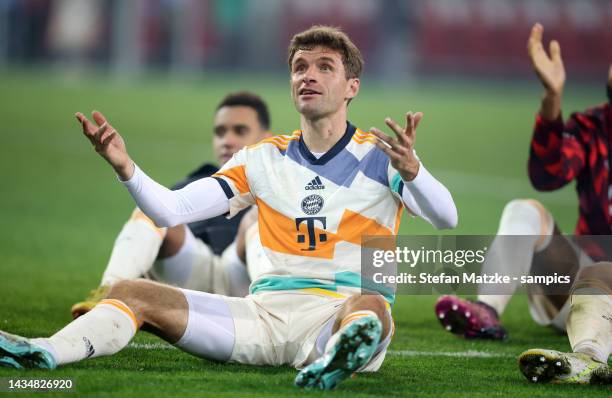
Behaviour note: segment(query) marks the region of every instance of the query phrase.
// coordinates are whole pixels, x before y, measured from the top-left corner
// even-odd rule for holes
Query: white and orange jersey
[[[261,243],[271,264],[270,269],[262,270],[251,285],[251,293],[266,290],[308,289],[322,289],[336,291],[360,289],[361,259],[361,238],[365,235],[396,235],[399,228],[403,205],[400,195],[402,182],[398,172],[392,168],[386,154],[375,146],[376,137],[347,123],[346,133],[335,146],[318,159],[309,151],[301,138],[301,131],[295,131],[292,135],[276,136],[241,150],[213,177],[217,177],[230,200],[230,217],[249,205],[256,204],[259,210],[259,228]]]

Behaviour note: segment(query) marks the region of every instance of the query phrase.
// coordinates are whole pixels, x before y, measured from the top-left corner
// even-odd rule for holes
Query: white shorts
[[[320,357],[329,338],[336,316],[347,297],[331,292],[316,294],[300,291],[280,291],[276,292],[264,292],[244,298],[224,298],[228,304],[235,324],[235,342],[230,360],[235,362],[259,365],[280,365],[287,364],[299,369]],[[391,339],[390,334],[382,341],[370,363],[359,371],[376,371],[381,365]]]
[[[175,345],[185,351],[200,357],[224,362],[229,361],[257,365],[290,365],[299,368],[309,364],[321,356],[331,335],[336,316],[347,297],[331,292],[314,293],[299,291],[264,292],[243,298],[231,297],[182,289],[189,306],[189,314],[186,331]],[[391,332],[378,346],[373,357],[359,372],[373,372],[379,369],[383,361],[393,333]]]

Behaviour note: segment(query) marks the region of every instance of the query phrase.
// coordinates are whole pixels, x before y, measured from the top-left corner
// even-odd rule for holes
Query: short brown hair
[[[361,52],[345,33],[339,28],[321,25],[315,25],[310,28],[293,36],[288,49],[288,63],[290,70],[295,53],[299,50],[310,50],[317,46],[326,47],[341,54],[345,72],[346,78],[358,78],[361,74],[363,68],[364,62]]]

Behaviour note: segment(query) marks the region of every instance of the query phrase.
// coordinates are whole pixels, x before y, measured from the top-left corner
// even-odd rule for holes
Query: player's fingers
[[[387,155],[390,159],[390,160],[394,160],[398,161],[401,159],[401,155],[397,153],[391,148],[386,145],[382,142],[378,141],[375,145]]]
[[[107,141],[111,141],[109,140],[113,138],[108,138],[115,135],[116,133],[116,131],[115,130],[111,128],[107,128],[105,132],[100,136],[100,142],[102,145],[106,145]]]
[[[96,143],[101,143],[101,140],[102,136],[104,133],[108,128],[108,124],[106,123],[99,127],[94,135],[94,139]]]
[[[424,115],[422,112],[416,112],[413,117],[414,119],[414,126],[415,130],[416,130]],[[416,134],[416,131],[415,132]]]
[[[532,27],[528,41],[528,49],[530,53],[531,54],[534,49],[541,45],[542,41],[543,31],[543,26],[539,23],[537,23]]]
[[[101,141],[100,143],[102,147],[106,147],[107,146],[111,143],[116,136],[117,134],[115,130],[111,130],[106,132],[105,132],[103,136],[101,137]]]
[[[532,33],[528,42],[527,48],[529,56],[533,64],[536,68],[543,61],[549,57],[545,50],[542,43],[542,37],[543,29],[540,24],[536,24],[532,29]]]
[[[82,113],[78,112],[75,115],[75,116],[77,120],[81,125],[83,134],[92,142],[93,142],[93,136],[95,132],[97,129]]]
[[[408,138],[408,144],[412,147],[413,147],[416,139],[416,135],[418,126],[423,117],[423,113],[421,112],[417,112],[412,115],[410,127],[407,132]]]
[[[101,112],[97,111],[93,111],[92,114],[92,116],[94,120],[97,124],[98,126],[102,126],[105,123],[107,123],[107,121],[103,114]]]
[[[415,121],[414,114],[411,112],[407,112],[406,115],[406,130],[405,128],[406,135],[408,139],[412,140],[414,136],[416,127],[415,125]]]
[[[561,49],[558,41],[557,40],[553,40],[550,42],[549,49],[552,61],[556,63],[562,62],[561,61]]]
[[[406,134],[405,129],[392,119],[390,117],[386,117],[388,118],[385,118],[385,122],[393,131],[401,142],[405,142]]]
[[[385,146],[393,148],[397,148],[397,147],[401,146],[396,139],[393,138],[384,133],[380,130],[374,127],[372,127],[369,131],[373,134],[378,138],[380,142],[384,143]]]
[[[369,132],[373,134],[380,140],[390,145],[391,142],[393,138],[387,135],[377,128],[373,127],[369,128]]]

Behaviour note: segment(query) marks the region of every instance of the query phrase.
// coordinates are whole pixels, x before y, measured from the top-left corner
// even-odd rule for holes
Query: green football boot
[[[41,347],[31,342],[26,338],[0,331],[0,366],[10,367],[18,369],[53,369],[57,367],[56,361],[48,351]]]
[[[337,386],[341,381],[347,378],[370,361],[376,350],[382,334],[382,324],[376,316],[365,316],[350,323],[330,338],[336,341],[329,341],[327,351],[318,359],[300,371],[295,379],[295,385],[300,388],[309,389],[330,390]]]

